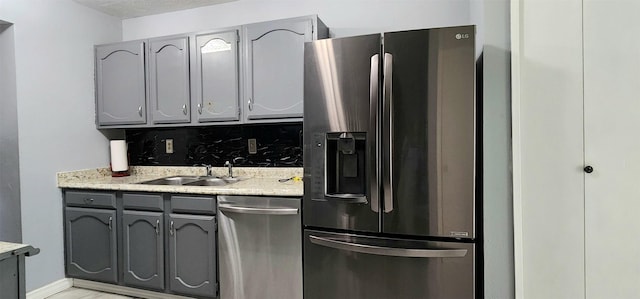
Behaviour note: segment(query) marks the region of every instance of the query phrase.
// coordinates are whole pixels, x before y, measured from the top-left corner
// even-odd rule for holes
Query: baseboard
[[[44,286],[35,290],[31,291],[26,294],[26,299],[44,299],[55,294],[65,290],[73,286],[73,280],[69,278],[64,278]]]
[[[105,292],[113,293],[126,296],[130,296],[134,297],[152,299],[187,299],[192,297],[186,297],[144,290],[122,286],[78,279],[73,279],[73,286],[78,288],[82,288]]]

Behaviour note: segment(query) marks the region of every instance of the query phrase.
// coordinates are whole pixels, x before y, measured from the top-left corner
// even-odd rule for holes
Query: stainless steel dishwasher
[[[302,298],[302,264],[300,198],[257,197],[251,196],[218,196],[219,222],[219,249],[220,299],[293,299]]]

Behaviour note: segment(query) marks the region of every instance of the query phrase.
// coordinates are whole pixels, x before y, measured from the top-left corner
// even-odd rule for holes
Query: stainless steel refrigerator
[[[303,271],[304,298],[428,298],[433,299],[476,298],[478,236],[476,224],[476,167],[475,26],[462,26],[387,33],[316,41],[305,44],[304,126]]]

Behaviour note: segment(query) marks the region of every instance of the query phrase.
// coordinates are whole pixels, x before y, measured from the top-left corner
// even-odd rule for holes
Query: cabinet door
[[[189,58],[189,46],[188,37],[182,37],[180,38],[156,40],[150,42],[149,48],[149,80],[150,88],[149,95],[152,114],[152,122],[155,124],[166,123],[182,123],[190,121],[190,117]]]
[[[170,214],[169,225],[170,289],[175,292],[188,295],[201,296],[215,296],[217,288],[216,267],[216,253],[215,220],[215,216],[201,216]]]
[[[584,220],[578,213],[570,216],[584,221],[585,253],[585,281],[586,299],[611,298],[638,298],[640,293],[640,240],[637,236],[640,229],[640,218],[637,214],[640,209],[640,190],[638,186],[637,171],[640,167],[640,140],[635,135],[640,127],[640,102],[638,98],[640,86],[637,82],[640,77],[640,40],[634,36],[640,32],[640,19],[636,18],[640,7],[639,1],[605,1],[587,0],[582,2],[584,73],[584,156],[585,166],[592,166],[592,170],[584,171]],[[580,168],[573,168],[577,173]],[[563,101],[562,108],[567,107]]]
[[[246,26],[245,39],[247,50],[246,79],[247,88],[245,98],[245,114],[247,120],[283,118],[301,118],[303,114],[303,99],[304,43],[312,40],[312,19],[297,19],[297,20],[255,24]]]
[[[65,208],[65,227],[66,267],[67,273],[70,277],[87,279],[113,283],[117,283],[117,263],[116,230],[115,224],[116,216],[116,210],[104,210],[84,208]]]
[[[123,235],[124,249],[123,253],[124,265],[124,281],[126,285],[137,286],[161,290],[164,288],[164,254],[162,217],[162,213],[154,212],[123,211]]]
[[[146,98],[145,85],[145,68],[144,63],[145,43],[141,41],[134,41],[112,45],[96,46],[96,69],[97,111],[98,125],[146,124],[146,111],[145,102]]]
[[[196,36],[196,64],[194,77],[196,81],[194,85],[196,90],[196,105],[193,110],[197,113],[198,122],[227,121],[239,121],[239,76],[238,53],[238,30],[230,31]]]

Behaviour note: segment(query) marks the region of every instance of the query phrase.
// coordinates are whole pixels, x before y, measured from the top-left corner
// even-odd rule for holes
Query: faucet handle
[[[231,164],[231,162],[229,161],[225,161],[224,166],[230,166]]]

